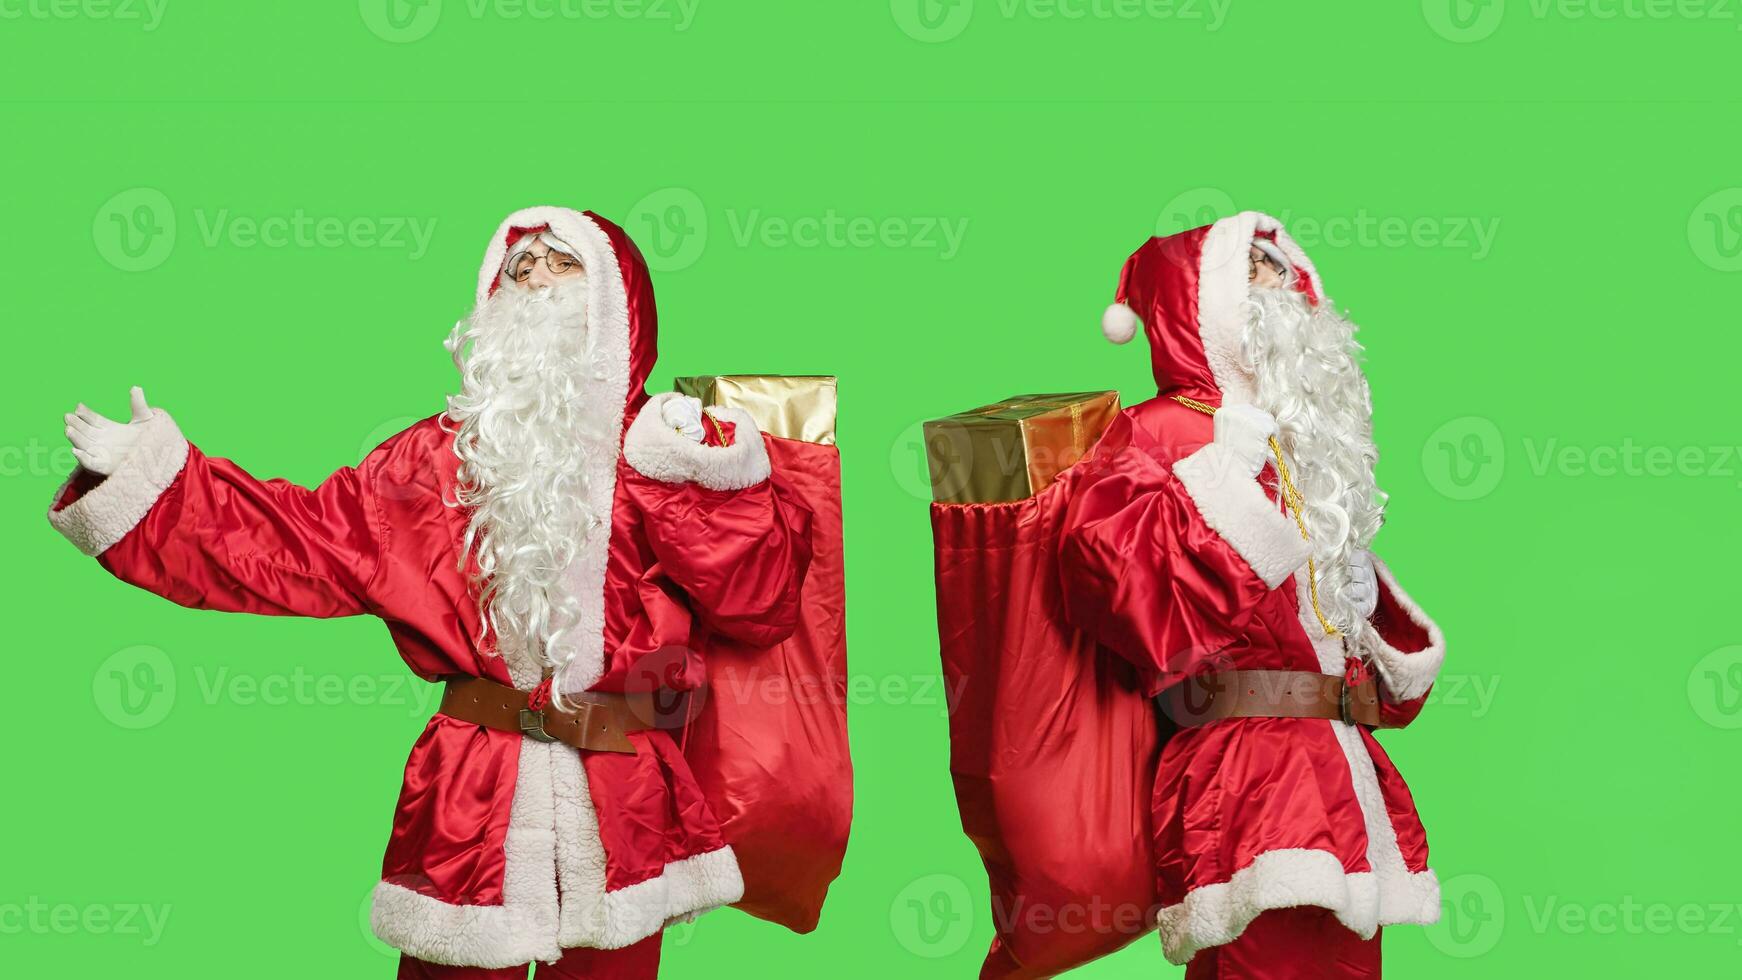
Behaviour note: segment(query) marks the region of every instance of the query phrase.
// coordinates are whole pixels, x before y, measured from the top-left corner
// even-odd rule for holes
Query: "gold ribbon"
[[[1304,540],[1310,540],[1304,521],[1304,499],[1294,485],[1278,439],[1274,436],[1269,438],[1269,444],[1273,452],[1286,507],[1291,513]],[[1314,612],[1327,636],[1341,636],[1341,631],[1328,621],[1321,610],[1316,579],[1316,565],[1310,554],[1307,561],[1309,576],[1309,589]],[[1216,415],[1216,407],[1182,395],[1174,395],[1173,400],[1187,407],[1211,416]]]

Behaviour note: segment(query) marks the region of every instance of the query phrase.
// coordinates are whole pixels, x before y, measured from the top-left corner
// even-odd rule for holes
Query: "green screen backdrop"
[[[266,475],[313,483],[410,421],[438,411],[455,375],[439,341],[467,309],[485,239],[508,210],[538,202],[592,208],[626,226],[654,266],[663,324],[656,389],[682,373],[832,373],[840,375],[857,813],[853,842],[818,931],[802,938],[730,910],[668,934],[666,976],[968,977],[992,935],[984,875],[954,811],[934,619],[922,421],[1015,393],[1119,387],[1128,404],[1154,394],[1141,344],[1114,349],[1098,333],[1122,260],[1146,237],[1252,207],[1281,216],[1365,332],[1390,520],[1377,547],[1449,636],[1451,657],[1422,721],[1383,740],[1416,792],[1446,895],[1441,925],[1387,931],[1388,967],[1401,977],[1735,975],[1742,961],[1737,761],[1742,752],[1742,630],[1735,617],[1739,487],[1736,310],[1742,279],[1742,140],[1735,80],[1742,12],[1736,0],[1453,0],[1359,5],[1210,0],[871,0],[849,3],[694,0],[423,0],[258,4],[157,0],[0,0],[0,302],[7,330],[0,440],[8,645],[0,822],[0,976],[390,977],[392,955],[367,934],[367,912],[406,754],[435,699],[402,668],[378,622],[281,620],[192,612],[117,583],[59,538],[41,515],[71,464],[59,417],[80,401],[119,417],[136,382],[202,447]],[[1076,975],[1094,978],[1176,976],[1151,936]]]

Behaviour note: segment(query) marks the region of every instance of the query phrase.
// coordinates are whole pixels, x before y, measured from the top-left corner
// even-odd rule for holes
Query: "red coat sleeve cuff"
[[[1400,587],[1386,565],[1376,557],[1374,563],[1380,586],[1379,602],[1371,621],[1373,626],[1369,653],[1389,695],[1394,701],[1410,701],[1425,695],[1437,678],[1445,653],[1444,637],[1439,628]]]

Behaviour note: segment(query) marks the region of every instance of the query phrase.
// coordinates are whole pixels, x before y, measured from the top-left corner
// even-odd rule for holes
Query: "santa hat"
[[[1135,312],[1131,304],[1133,300],[1140,300],[1139,305],[1153,303],[1154,297],[1148,295],[1151,284],[1140,282],[1144,278],[1139,266],[1158,264],[1154,262],[1138,262],[1138,255],[1134,255],[1123,271],[1116,302],[1105,309],[1102,318],[1102,330],[1106,339],[1115,344],[1127,344],[1143,326],[1142,318]],[[1254,212],[1250,245],[1257,249],[1291,280],[1297,276],[1296,265],[1276,239],[1281,226],[1274,219]],[[1316,285],[1309,281],[1297,283],[1297,287],[1316,303],[1318,299]],[[1175,238],[1208,230],[1194,229]],[[1152,242],[1167,242],[1175,239],[1153,239]],[[1234,220],[1246,219],[1246,214],[1234,216]]]
[[[1294,270],[1293,263],[1276,243],[1273,238],[1261,235],[1255,235],[1251,242],[1252,246],[1258,249],[1280,270],[1289,275],[1293,274]]]

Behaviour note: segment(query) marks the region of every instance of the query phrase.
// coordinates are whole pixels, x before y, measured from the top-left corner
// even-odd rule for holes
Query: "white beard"
[[[603,431],[597,398],[588,396],[602,374],[591,361],[584,276],[551,289],[531,290],[502,287],[455,327],[446,344],[462,374],[461,393],[448,398],[448,414],[459,424],[453,449],[460,460],[455,504],[471,509],[462,556],[476,557],[478,598],[485,633],[494,632],[496,644],[485,653],[527,658],[551,675],[567,666],[561,637],[578,622],[578,605],[562,578],[590,534],[602,527],[602,518],[588,507],[586,465],[590,456],[617,451],[612,433]]]
[[[1314,308],[1292,287],[1253,289],[1247,304],[1249,317],[1241,345],[1241,363],[1254,379],[1257,405],[1277,418],[1281,431],[1280,440],[1293,482],[1304,499],[1304,517],[1315,563],[1320,608],[1327,620],[1358,646],[1372,629],[1348,597],[1350,556],[1369,548],[1383,521],[1384,497],[1373,476],[1377,453],[1372,438],[1370,393],[1360,366],[1354,324],[1324,306]]]

